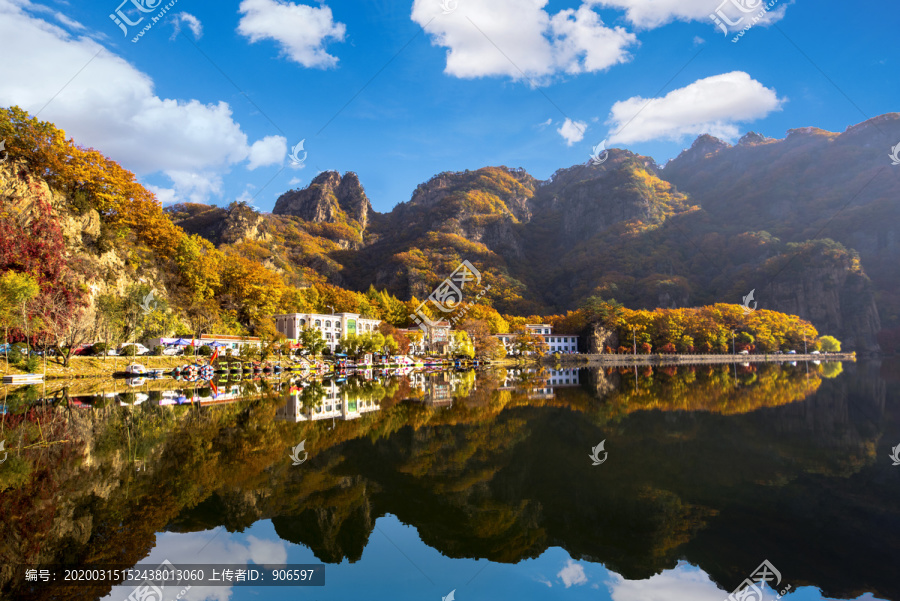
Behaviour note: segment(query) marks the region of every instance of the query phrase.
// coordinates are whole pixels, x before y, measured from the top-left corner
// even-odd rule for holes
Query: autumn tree
[[[503,346],[498,339],[491,335],[490,326],[486,320],[474,319],[467,319],[460,324],[460,329],[466,333],[474,346],[474,351],[476,355],[491,358],[498,358],[500,350]]]
[[[451,333],[450,346],[450,354],[453,356],[463,356],[471,358],[475,357],[475,348],[468,334],[464,331],[455,331]]]
[[[40,300],[38,312],[43,323],[52,324],[52,327],[44,327],[42,338],[53,347],[63,366],[68,368],[72,354],[78,346],[89,341],[93,325],[93,318],[90,307],[83,305],[72,307],[65,291],[57,290],[43,296]]]
[[[822,351],[827,352],[841,352],[841,342],[834,337],[829,335],[824,335],[819,338],[820,347]]]
[[[514,352],[518,355],[534,355],[539,358],[543,357],[548,351],[548,346],[543,336],[535,333],[526,327],[514,337],[512,341]]]
[[[306,325],[299,333],[298,341],[302,349],[306,351],[309,355],[314,357],[320,355],[327,345],[319,330]]]
[[[0,319],[3,319],[4,337],[8,343],[8,331],[12,328],[20,328],[24,334],[26,345],[30,345],[30,337],[35,318],[32,312],[34,302],[40,291],[39,285],[35,278],[28,274],[9,271],[0,276],[0,304],[5,308],[0,310]]]

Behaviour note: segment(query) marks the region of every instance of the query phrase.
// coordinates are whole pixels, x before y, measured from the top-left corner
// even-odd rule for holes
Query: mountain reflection
[[[628,580],[647,579],[685,560],[700,567],[723,589],[732,590],[766,557],[796,586],[815,585],[830,597],[851,598],[868,591],[884,598],[900,598],[900,590],[886,563],[898,549],[900,486],[887,458],[891,441],[900,442],[896,404],[877,365],[849,364],[842,367],[795,365],[686,366],[628,369],[409,373],[387,376],[365,373],[344,380],[247,382],[207,389],[196,384],[147,382],[113,392],[59,388],[46,393],[32,388],[7,391],[3,429],[10,460],[0,466],[0,507],[5,517],[0,584],[18,598],[77,599],[106,595],[110,587],[25,589],[13,579],[11,563],[134,564],[148,555],[159,532],[195,532],[222,526],[235,533],[269,518],[280,539],[308,547],[323,563],[359,562],[380,517],[390,515],[415,528],[424,543],[449,558],[481,558],[514,564],[559,546],[577,560],[601,564]],[[310,459],[294,467],[288,451],[303,440]],[[603,465],[592,466],[589,451],[602,440],[609,455]]]

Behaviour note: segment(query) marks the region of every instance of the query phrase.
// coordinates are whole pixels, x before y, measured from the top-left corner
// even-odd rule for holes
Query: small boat
[[[30,374],[11,374],[3,376],[3,383],[18,384],[27,384],[40,383],[44,381],[44,375],[42,374],[28,373]]]
[[[133,363],[126,366],[125,373],[131,376],[144,376],[148,374],[147,368],[141,364],[137,363]]]

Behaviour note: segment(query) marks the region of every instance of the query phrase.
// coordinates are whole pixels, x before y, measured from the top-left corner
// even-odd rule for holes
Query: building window
[[[331,326],[331,321],[329,320],[330,321],[325,321],[325,327],[330,328]]]
[[[332,340],[332,334],[330,333],[326,333],[325,336],[326,336],[326,340]]]
[[[300,324],[301,326],[305,326],[306,324],[306,319],[300,319]]]
[[[315,320],[315,326],[317,327],[321,327],[321,320]]]

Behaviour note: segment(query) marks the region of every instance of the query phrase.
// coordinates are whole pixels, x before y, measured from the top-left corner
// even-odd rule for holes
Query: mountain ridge
[[[360,291],[374,285],[402,298],[422,298],[464,258],[478,267],[492,290],[485,300],[503,313],[533,315],[572,309],[593,294],[616,299],[633,308],[682,307],[737,301],[755,287],[761,307],[811,318],[817,326],[845,340],[851,349],[878,352],[877,334],[883,327],[880,313],[887,311],[885,327],[900,327],[900,272],[879,254],[884,250],[900,259],[899,232],[881,216],[900,213],[885,176],[886,157],[874,138],[900,134],[900,113],[890,113],[848,127],[842,134],[813,127],[792,128],[780,140],[749,131],[734,145],[704,133],[666,165],[624,149],[612,148],[602,165],[584,164],[558,169],[548,180],[537,180],[523,169],[501,166],[438,174],[417,186],[408,200],[383,213],[374,210],[356,173],[322,172],[306,188],[283,193],[271,215],[261,215],[262,222],[289,219],[316,240],[336,242],[340,248],[321,252],[317,262],[332,265],[325,280]],[[311,264],[315,253],[295,247],[284,253]],[[877,225],[881,242],[866,238],[867,227]],[[808,270],[785,269],[799,260]],[[833,227],[837,218],[845,228]]]

